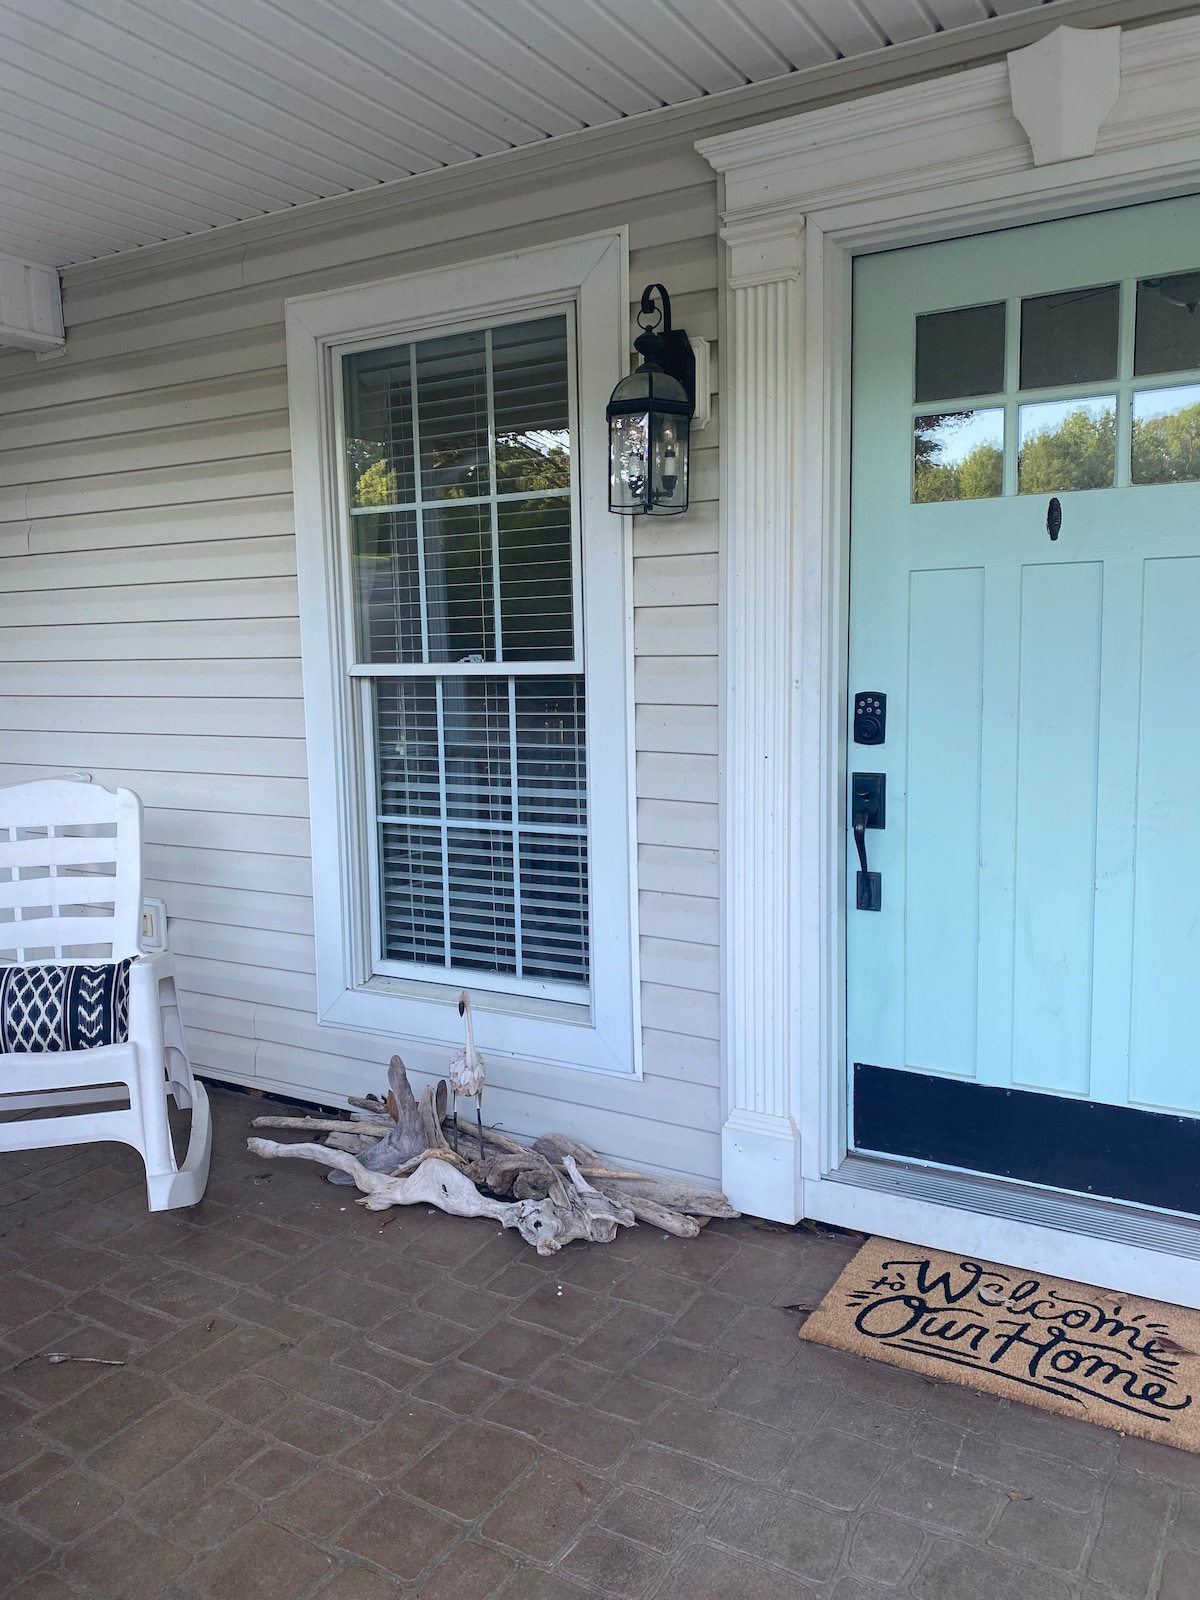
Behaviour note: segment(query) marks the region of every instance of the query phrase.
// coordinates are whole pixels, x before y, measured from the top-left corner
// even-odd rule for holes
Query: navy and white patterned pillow
[[[0,1054],[55,1052],[90,1049],[128,1041],[129,977],[131,959],[115,963],[11,966],[0,970]]]

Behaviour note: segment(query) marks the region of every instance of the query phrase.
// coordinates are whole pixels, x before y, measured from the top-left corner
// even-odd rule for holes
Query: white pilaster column
[[[727,1115],[723,1129],[723,1186],[738,1209],[790,1223],[803,1215],[795,1084],[798,1078],[794,991],[796,892],[794,820],[790,777],[797,670],[794,563],[803,370],[800,218],[731,224],[722,232],[729,250],[728,307],[722,402],[727,419],[724,442],[724,775],[723,808],[724,984],[723,1039]]]

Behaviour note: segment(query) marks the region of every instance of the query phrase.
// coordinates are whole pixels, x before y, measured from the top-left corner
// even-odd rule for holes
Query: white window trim
[[[339,397],[334,350],[351,342],[394,342],[453,324],[493,325],[566,303],[575,305],[579,429],[574,449],[583,561],[583,656],[587,688],[591,978],[590,1003],[573,1004],[474,990],[479,1048],[491,1056],[640,1077],[640,1024],[636,915],[636,816],[633,777],[632,544],[624,521],[608,513],[606,398],[626,369],[624,334],[628,319],[628,235],[621,229],[475,261],[289,300],[285,312],[312,847],[318,1016],[322,1024],[387,1034],[442,1047],[460,1043],[456,981],[439,972],[428,982],[372,976],[365,781],[358,755],[362,733],[347,621],[338,515],[340,463],[335,450]]]

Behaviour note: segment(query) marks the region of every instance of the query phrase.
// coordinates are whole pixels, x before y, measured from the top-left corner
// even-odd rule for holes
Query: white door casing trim
[[[723,231],[728,269],[722,500],[725,575],[723,641],[723,1047],[726,1094],[723,1183],[735,1205],[791,1223],[806,1215],[877,1232],[905,1231],[926,1241],[1079,1276],[1085,1262],[1095,1280],[1200,1305],[1200,1264],[1139,1249],[939,1204],[893,1197],[828,1178],[846,1155],[844,984],[844,822],[849,436],[850,273],[853,256],[1200,190],[1200,19],[1190,18],[1122,35],[1120,98],[1098,131],[1094,154],[1035,166],[1029,139],[1014,114],[1008,64],[988,66],[702,141],[696,147],[724,179]],[[1088,52],[1055,51],[1067,74]]]

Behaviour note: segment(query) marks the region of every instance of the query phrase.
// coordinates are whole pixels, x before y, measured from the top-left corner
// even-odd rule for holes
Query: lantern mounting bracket
[[[645,360],[654,362],[661,370],[679,382],[685,391],[693,416],[696,402],[696,366],[695,357],[686,330],[673,328],[670,295],[663,284],[649,284],[643,290],[637,318],[641,332],[634,342],[634,347]],[[656,294],[659,304],[655,305]]]

